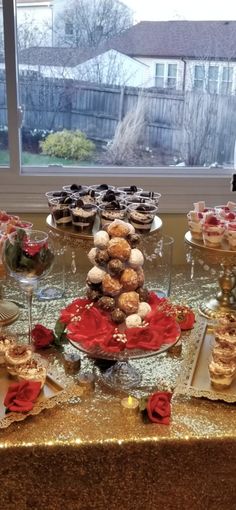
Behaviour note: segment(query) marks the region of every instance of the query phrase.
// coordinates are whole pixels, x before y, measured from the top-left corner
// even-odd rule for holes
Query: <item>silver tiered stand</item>
[[[209,266],[216,266],[216,271],[218,271],[218,281],[220,289],[216,296],[212,296],[208,301],[202,303],[199,307],[199,313],[205,317],[215,319],[219,318],[229,312],[236,312],[236,295],[234,294],[236,283],[236,251],[230,250],[227,242],[226,241],[222,243],[221,247],[215,248],[204,245],[203,241],[194,239],[193,238],[189,230],[185,235],[185,241],[192,253],[192,258],[202,260]]]

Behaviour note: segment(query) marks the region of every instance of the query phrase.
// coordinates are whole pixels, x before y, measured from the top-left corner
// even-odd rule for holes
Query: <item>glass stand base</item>
[[[19,314],[19,309],[17,305],[10,301],[3,299],[4,300],[0,300],[0,327],[2,327],[8,325],[12,323],[18,318]]]
[[[133,388],[138,386],[141,382],[141,375],[129,362],[123,361],[125,362],[117,362],[107,370],[99,375],[100,381],[107,386],[117,390],[124,391],[128,391]]]
[[[54,286],[50,287],[49,286],[47,287],[43,287],[37,290],[36,293],[35,293],[39,301],[40,300],[50,300],[59,299],[63,297],[65,291],[63,290],[59,287]]]
[[[223,316],[227,313],[236,313],[236,302],[233,303],[228,305],[222,305],[222,303],[215,298],[211,298],[210,300],[206,302],[201,304],[199,308],[199,313],[205,317],[215,319],[219,318]]]

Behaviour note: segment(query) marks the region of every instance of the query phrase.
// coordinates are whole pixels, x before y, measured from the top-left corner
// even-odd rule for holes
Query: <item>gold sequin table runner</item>
[[[236,471],[236,412],[235,405],[178,395],[173,396],[171,422],[170,426],[143,423],[141,415],[128,416],[122,411],[120,403],[121,394],[108,390],[96,383],[95,390],[82,396],[74,395],[68,402],[0,431],[0,510],[93,510],[133,510],[150,509],[200,510],[236,509],[236,493],[235,475]],[[174,388],[179,376],[191,357],[191,352],[202,319],[198,317],[195,329],[182,335],[182,350],[131,362],[143,374],[142,385],[135,393],[148,394],[153,388],[166,389]],[[172,300],[179,303],[186,303],[196,307],[203,297],[211,295],[215,284],[215,277],[199,270],[191,281],[190,270],[187,266],[174,269],[172,289]],[[53,328],[60,309],[79,294],[83,295],[83,275],[67,279],[68,286],[65,299],[39,303],[35,298],[33,312],[34,323],[40,323]],[[22,307],[20,317],[10,329],[24,335],[27,327],[26,307]],[[4,291],[9,298],[22,303],[23,298],[14,283],[8,281]],[[66,381],[59,355],[55,356],[51,349],[49,355],[52,365],[62,379]],[[94,362],[82,354],[82,371],[94,371]]]

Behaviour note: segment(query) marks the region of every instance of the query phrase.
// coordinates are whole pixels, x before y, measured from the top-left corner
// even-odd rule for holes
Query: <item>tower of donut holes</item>
[[[125,323],[126,327],[136,327],[141,326],[146,315],[150,312],[151,308],[148,303],[149,295],[148,291],[144,286],[144,274],[143,269],[144,257],[140,247],[141,238],[135,231],[132,225],[121,220],[115,220],[103,230],[98,231],[94,237],[94,247],[89,251],[88,255],[89,259],[93,266],[89,271],[87,275],[87,297],[91,300],[95,302],[98,308],[109,313],[113,322],[117,324]]]

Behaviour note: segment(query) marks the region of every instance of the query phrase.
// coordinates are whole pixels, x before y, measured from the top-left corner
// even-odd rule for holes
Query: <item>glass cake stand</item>
[[[103,372],[100,371],[99,378],[103,384],[114,389],[122,391],[127,391],[138,386],[141,382],[142,378],[140,372],[133,367],[130,361],[159,355],[167,351],[177,343],[182,332],[179,329],[179,334],[173,338],[173,342],[161,346],[159,350],[125,349],[118,353],[110,353],[97,347],[89,350],[84,348],[79,343],[69,339],[69,341],[73,347],[79,350],[95,360],[101,360],[115,362],[108,369]]]
[[[199,313],[205,317],[216,319],[229,312],[236,312],[236,298],[234,292],[236,281],[236,275],[235,271],[236,267],[236,251],[230,250],[227,242],[223,242],[221,247],[215,248],[204,245],[203,241],[193,239],[190,230],[185,235],[185,242],[191,249],[194,259],[199,260],[203,260],[205,264],[212,266],[216,266],[216,270],[219,270],[218,281],[220,289],[216,296],[212,296],[208,301],[201,303],[199,309]]]

